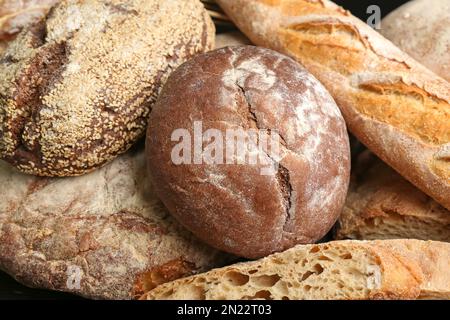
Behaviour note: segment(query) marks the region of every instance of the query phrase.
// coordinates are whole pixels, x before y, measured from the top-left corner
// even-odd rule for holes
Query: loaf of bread
[[[324,84],[338,103],[350,129],[358,139],[407,179],[450,210],[450,84],[427,69],[404,53],[370,27],[330,1],[324,0],[217,0],[223,9],[254,44],[268,47],[292,56],[300,62]]]
[[[13,170],[5,162],[0,162],[0,268],[28,286],[68,292],[90,298],[103,299],[131,299],[139,296],[161,283],[220,266],[234,259],[201,243],[172,219],[167,211],[157,199],[147,179],[144,154],[142,144],[139,149],[130,151],[104,167],[90,174],[74,178],[41,178],[22,174]]]
[[[319,82],[293,59],[271,50],[252,46],[240,46],[220,49],[195,57],[181,66],[171,74],[151,112],[146,143],[149,169],[157,194],[172,214],[185,226],[202,240],[219,249],[248,258],[258,258],[287,249],[299,243],[312,243],[320,239],[332,228],[342,209],[348,188],[350,165],[349,140],[344,120],[331,96]]]
[[[303,299],[437,299],[450,299],[450,277],[448,270],[450,263],[450,244],[439,242],[428,242],[416,240],[386,240],[369,242],[359,241],[339,241],[316,245],[298,246],[282,253],[278,253],[258,261],[237,264],[161,285],[142,297],[149,300],[168,299],[199,300],[254,299],[294,300]]]
[[[61,0],[0,0],[0,41],[10,40],[25,27],[43,18],[52,6],[59,2]]]
[[[25,0],[21,1],[13,0],[0,0],[0,56],[5,49],[8,43],[14,39],[17,34],[25,27],[41,19],[46,15],[50,8],[60,0]]]
[[[230,32],[218,34],[216,36],[215,44],[215,48],[217,49],[229,46],[247,45],[251,44],[249,40],[241,32],[237,31],[233,32]]]
[[[352,181],[344,209],[340,217],[336,230],[336,239],[363,239],[361,240],[410,238],[417,239],[450,242],[450,212],[415,187],[371,153],[367,151],[360,155],[353,165]]]
[[[450,81],[450,1],[446,0],[414,0],[408,2],[391,13],[387,17],[383,19],[380,32],[395,44],[401,49],[448,81]]]
[[[180,64],[196,54],[212,49],[214,45],[214,25],[199,0],[95,0],[75,1],[61,0],[44,19],[24,30],[7,48],[0,59],[0,158],[5,160],[23,172],[41,176],[71,176],[87,173],[103,165],[128,149],[144,135],[151,107],[170,72]]]

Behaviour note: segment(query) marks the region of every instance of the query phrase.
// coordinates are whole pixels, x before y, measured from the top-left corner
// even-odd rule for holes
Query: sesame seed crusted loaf
[[[23,172],[43,176],[70,176],[84,174],[108,162],[131,147],[134,142],[144,134],[151,106],[171,70],[194,55],[211,49],[214,44],[214,25],[200,2],[196,0],[87,0],[83,1],[65,0],[56,5],[44,19],[20,33],[16,40],[11,43],[0,58],[0,157]]]
[[[400,48],[434,72],[450,82],[450,1],[446,0],[414,0],[408,2],[389,14],[382,22],[380,32]]]
[[[131,150],[104,167],[89,174],[71,178],[47,178],[25,175],[14,170],[4,162],[0,162],[0,268],[28,286],[71,292],[85,297],[101,299],[128,299],[140,296],[161,283],[221,266],[233,258],[208,247],[200,242],[173,220],[156,197],[147,178],[143,147]]]
[[[382,241],[338,241],[316,245],[302,245],[257,261],[241,263],[160,285],[141,298],[151,300],[167,300],[171,299],[200,300],[264,299],[268,300],[331,299],[450,299],[450,277],[447,269],[450,264],[450,244],[441,242],[410,240],[386,240]]]
[[[450,212],[410,183],[367,150],[359,155],[353,165],[352,181],[348,196],[336,230],[336,239],[360,239],[364,240],[381,239],[392,239],[409,238],[450,242]]]

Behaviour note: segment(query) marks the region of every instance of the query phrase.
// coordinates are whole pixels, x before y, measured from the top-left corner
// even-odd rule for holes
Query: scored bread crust
[[[145,134],[150,110],[158,95],[160,88],[174,68],[196,54],[211,50],[214,44],[214,25],[202,4],[196,0],[129,0],[79,0],[73,1],[61,0],[46,17],[21,32],[15,40],[10,43],[0,59],[0,157],[10,163],[23,172],[41,176],[72,176],[87,173],[103,165],[128,149]]]
[[[415,187],[367,150],[358,157],[353,166],[352,180],[344,209],[339,219],[336,234],[336,239],[359,239],[363,240],[382,239],[392,239],[409,238],[450,242],[450,212]]]
[[[395,44],[401,49],[448,81],[450,81],[450,2],[441,0],[416,0],[408,2],[395,10],[382,20],[380,32]]]
[[[273,299],[277,300],[320,299],[450,299],[450,276],[447,269],[450,264],[450,244],[439,242],[412,240],[384,240],[382,241],[337,241],[323,244],[298,246],[282,253],[275,254],[257,261],[242,263],[210,271],[206,273],[181,279],[158,286],[140,299],[149,300],[168,299],[206,300],[235,299]]]
[[[133,149],[102,168],[90,174],[73,178],[39,178],[17,172],[0,160],[0,268],[27,286],[69,292],[89,298],[102,299],[131,299],[139,296],[161,283],[221,266],[234,259],[205,245],[174,221],[155,195],[147,178],[143,148],[142,144],[138,149]]]
[[[151,113],[147,135],[148,166],[157,194],[172,214],[185,226],[201,239],[212,246],[239,256],[254,259],[287,249],[299,243],[313,243],[325,236],[335,223],[345,202],[350,173],[350,154],[347,130],[340,111],[326,89],[309,73],[291,58],[271,50],[250,46],[238,46],[219,49],[196,57],[182,65],[170,75]],[[174,133],[183,128],[189,136],[197,140],[204,133],[204,150],[182,150],[189,160],[179,164],[174,161],[177,143]],[[215,159],[211,161],[201,153],[209,154],[206,135],[212,131],[218,132],[214,139],[221,140],[219,148],[215,143]],[[266,133],[267,139],[260,135],[255,148],[245,145],[251,130],[257,134]],[[257,156],[254,162],[250,159],[250,152]],[[193,127],[201,123],[201,133]],[[190,144],[189,137],[182,142]],[[265,174],[264,169],[274,170]],[[200,161],[194,160],[200,154]],[[275,147],[270,138],[277,143]]]
[[[220,0],[216,1],[253,43],[280,51],[297,59],[325,85],[340,106],[350,130],[367,146],[381,158],[410,181],[441,204],[450,210],[450,84],[424,67],[404,53],[370,27],[330,1],[322,0]]]

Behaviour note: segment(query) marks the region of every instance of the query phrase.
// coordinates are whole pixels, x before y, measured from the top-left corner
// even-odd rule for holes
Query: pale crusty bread
[[[256,261],[237,264],[161,285],[148,293],[141,299],[197,299],[201,300],[224,299],[384,299],[428,299],[433,298],[450,299],[450,277],[448,270],[450,263],[450,244],[439,242],[428,242],[416,240],[385,240],[368,242],[362,241],[339,241],[316,245],[299,246],[284,252]]]
[[[383,19],[380,32],[400,48],[423,64],[450,82],[450,1],[446,0],[415,0],[408,2],[391,13],[387,17]]]
[[[352,177],[352,181],[344,209],[340,217],[336,233],[336,239],[359,239],[363,240],[412,238],[416,239],[442,241],[450,242],[450,212],[411,184],[368,151],[361,153],[354,165],[354,171]]]
[[[323,0],[216,0],[241,30],[253,43],[271,48],[292,56],[305,65],[329,90],[339,105],[346,119],[350,131],[381,158],[410,181],[450,210],[450,122],[450,84],[415,61],[367,25],[330,1]]]
[[[168,212],[158,200],[147,178],[143,147],[129,152],[102,168],[90,174],[74,178],[41,178],[17,172],[0,160],[0,268],[25,285],[53,290],[69,292],[89,298],[104,299],[129,299],[138,297],[159,284],[226,264],[234,259],[203,244],[173,220]]]

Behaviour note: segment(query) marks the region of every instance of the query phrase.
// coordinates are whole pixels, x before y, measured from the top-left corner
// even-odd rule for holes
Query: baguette
[[[373,299],[450,299],[450,276],[447,269],[450,264],[450,244],[439,242],[428,242],[416,240],[387,240],[370,242],[360,241],[340,241],[317,245],[298,246],[287,251],[256,261],[237,264],[164,284],[155,288],[141,298],[150,300],[165,299],[209,300],[216,299]]]
[[[370,149],[407,179],[450,210],[450,84],[421,65],[384,38],[377,32],[342,8],[326,0],[219,0],[217,2],[254,44],[271,48],[292,56],[307,67],[329,90],[339,105],[351,132]]]
[[[354,166],[354,171],[352,175],[352,181],[345,206],[338,222],[335,235],[336,239],[359,239],[363,240],[382,239],[409,238],[450,242],[450,212],[416,188],[368,151],[364,151],[358,158]]]

